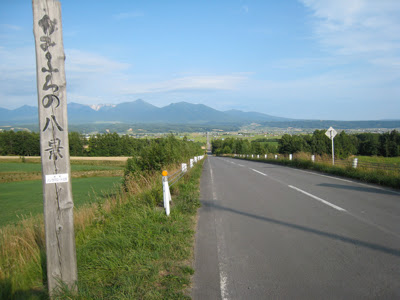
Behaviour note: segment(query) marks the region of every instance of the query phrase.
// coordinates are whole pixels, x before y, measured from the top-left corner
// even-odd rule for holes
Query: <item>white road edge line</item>
[[[227,286],[228,282],[227,271],[227,260],[225,256],[226,250],[226,246],[224,238],[222,231],[222,222],[219,217],[218,220],[214,213],[214,218],[216,234],[217,238],[217,250],[218,262],[220,282],[220,292],[222,300],[229,300],[228,288]],[[209,167],[210,171],[211,182],[212,196],[214,201],[217,201],[217,196],[216,192],[214,179],[213,170],[211,166],[210,160],[208,160]]]
[[[209,163],[210,170],[210,174],[211,180],[212,190],[213,200],[217,200],[217,198],[214,184],[214,180],[213,171],[211,167],[211,164]]]
[[[257,170],[250,168],[252,170],[255,172],[256,172],[264,176],[268,176],[268,175],[261,172]]]
[[[346,212],[348,211],[344,209],[329,202],[318,197],[300,189],[291,185],[289,185],[287,186],[298,191],[302,193],[319,201],[337,210]]]
[[[244,167],[244,165],[240,164],[236,164],[239,166]]]

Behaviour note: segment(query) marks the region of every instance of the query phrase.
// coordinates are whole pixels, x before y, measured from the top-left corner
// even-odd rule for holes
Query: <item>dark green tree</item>
[[[69,145],[70,155],[73,156],[83,156],[84,154],[84,138],[77,132],[69,132],[68,137],[69,135]]]

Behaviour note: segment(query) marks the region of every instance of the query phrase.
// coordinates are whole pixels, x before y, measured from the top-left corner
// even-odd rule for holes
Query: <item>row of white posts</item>
[[[187,164],[182,162],[181,166],[181,170],[178,171],[168,176],[168,172],[164,170],[162,173],[163,195],[163,201],[166,214],[168,217],[170,214],[170,203],[172,200],[170,190],[170,186],[171,186],[181,178],[187,171]],[[204,154],[200,156],[196,156],[192,159],[190,159],[189,164],[190,168],[194,168],[194,164],[198,162],[204,158]],[[169,183],[169,179],[171,179],[171,183]]]
[[[234,157],[245,157],[243,158],[249,157],[254,158],[254,154],[249,155],[241,154],[234,154]],[[357,168],[358,162],[358,158],[354,158],[352,163],[352,167],[355,168]],[[315,155],[311,155],[311,159],[314,164],[315,161]],[[289,160],[293,160],[293,154],[289,154]],[[275,159],[278,159],[278,155],[276,153],[274,156]],[[265,153],[264,158],[267,159],[268,157],[267,153],[266,155]],[[260,155],[257,155],[256,158],[259,159],[260,157]]]

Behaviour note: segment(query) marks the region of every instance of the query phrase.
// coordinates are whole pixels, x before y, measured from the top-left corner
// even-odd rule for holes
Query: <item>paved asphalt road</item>
[[[209,157],[205,162],[201,183],[201,206],[196,237],[194,285],[192,291],[193,299],[386,299],[400,299],[400,192],[321,174],[274,165],[228,158]]]

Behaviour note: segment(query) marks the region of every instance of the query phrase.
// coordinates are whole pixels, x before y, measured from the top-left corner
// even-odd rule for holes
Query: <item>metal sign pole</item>
[[[326,131],[325,135],[329,138],[331,139],[332,143],[332,165],[334,165],[334,138],[337,134],[336,130],[335,130],[331,127]]]

